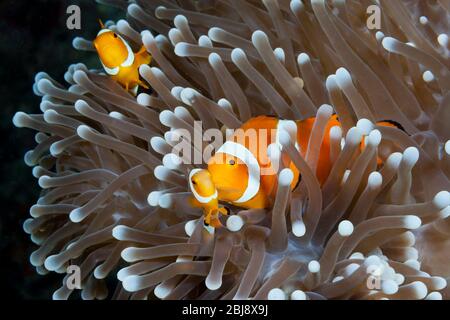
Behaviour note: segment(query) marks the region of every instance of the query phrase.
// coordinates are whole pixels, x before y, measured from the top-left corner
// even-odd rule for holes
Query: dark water
[[[3,294],[12,299],[49,299],[53,291],[59,287],[62,279],[60,275],[39,276],[28,260],[29,254],[37,248],[23,231],[22,224],[29,215],[29,209],[35,202],[39,194],[39,188],[36,180],[31,173],[31,169],[24,164],[23,156],[26,151],[34,147],[34,131],[27,129],[18,129],[13,126],[11,120],[15,112],[40,113],[39,104],[41,99],[33,95],[32,88],[35,74],[40,71],[45,71],[58,81],[63,82],[63,75],[69,65],[78,62],[86,63],[90,67],[99,67],[95,53],[78,52],[71,46],[72,40],[75,36],[82,36],[90,39],[94,37],[99,27],[97,21],[100,17],[103,21],[110,19],[116,20],[124,17],[124,12],[98,4],[93,0],[0,0],[0,113],[0,130],[2,145],[0,152],[0,284]],[[72,4],[77,4],[81,9],[81,30],[68,30],[66,26],[66,8]]]

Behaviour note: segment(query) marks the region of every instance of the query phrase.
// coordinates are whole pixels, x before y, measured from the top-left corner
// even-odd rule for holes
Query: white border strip
[[[192,176],[198,172],[204,170],[202,169],[192,169],[189,175],[189,185],[191,190],[194,195],[195,198],[201,203],[206,204],[213,200],[217,198],[218,194],[216,189],[215,192],[212,196],[206,197],[204,197],[198,194],[194,187],[192,183]]]
[[[224,153],[235,157],[239,159],[247,165],[249,178],[247,187],[244,193],[238,200],[234,201],[236,203],[244,203],[252,199],[258,192],[260,188],[260,172],[261,172],[259,164],[255,156],[246,148],[242,145],[231,141],[227,141],[216,153]]]

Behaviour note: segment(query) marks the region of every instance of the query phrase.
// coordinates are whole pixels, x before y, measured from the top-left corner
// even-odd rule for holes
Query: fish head
[[[209,198],[214,196],[216,192],[216,188],[213,182],[211,175],[208,170],[202,169],[194,169],[190,172],[189,179],[189,183],[191,191],[197,196],[200,196],[200,198]]]
[[[245,191],[247,187],[249,176],[247,165],[237,157],[224,153],[218,152],[208,162],[208,170],[212,178],[212,180],[219,193],[220,198],[229,201],[240,198]]]
[[[129,46],[125,42],[123,38],[115,32],[111,30],[105,28],[100,31],[97,35],[93,42],[95,48],[103,65],[109,68],[115,68],[121,65],[125,61],[126,61],[129,55]]]

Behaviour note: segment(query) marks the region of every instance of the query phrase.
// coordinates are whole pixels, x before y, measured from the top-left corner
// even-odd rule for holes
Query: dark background
[[[59,82],[64,83],[63,75],[71,63],[83,62],[89,67],[100,67],[96,53],[76,51],[72,46],[72,39],[76,36],[82,36],[88,39],[94,38],[99,28],[98,19],[107,20],[118,20],[126,15],[120,10],[99,4],[92,0],[0,0],[0,134],[2,145],[0,151],[0,205],[0,286],[2,293],[11,299],[50,299],[53,291],[61,286],[62,275],[52,274],[39,276],[28,260],[29,254],[37,248],[22,229],[22,224],[29,216],[29,209],[36,201],[39,195],[39,188],[36,180],[31,173],[32,168],[26,166],[23,160],[23,154],[35,146],[34,137],[35,132],[28,129],[19,129],[13,126],[11,119],[18,110],[28,113],[41,113],[39,108],[40,98],[34,95],[32,89],[35,74],[43,70]],[[72,4],[80,5],[81,11],[81,30],[67,30],[66,25],[66,8]]]

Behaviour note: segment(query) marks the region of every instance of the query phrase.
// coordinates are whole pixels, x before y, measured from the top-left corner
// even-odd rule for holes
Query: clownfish
[[[269,208],[273,203],[277,190],[278,179],[276,171],[272,170],[272,165],[266,151],[268,146],[272,144],[279,144],[279,134],[281,129],[287,126],[296,126],[297,132],[297,140],[295,146],[303,157],[308,147],[309,140],[316,118],[311,118],[300,121],[281,120],[277,118],[268,116],[261,116],[251,119],[241,126],[217,151],[207,162],[207,169],[193,169],[189,176],[189,185],[194,197],[195,207],[204,208],[204,223],[216,227],[221,225],[216,214],[224,212],[219,209],[219,202],[223,202],[246,209],[260,209]],[[317,166],[316,176],[321,184],[325,182],[332,168],[332,163],[330,157],[330,139],[329,134],[325,134],[320,150]],[[287,159],[281,159],[286,167],[291,169],[294,176],[291,186],[292,191],[299,185],[301,174],[294,164]],[[324,132],[329,133],[333,126],[342,127],[336,114],[329,119]],[[380,126],[396,127],[402,129],[400,125],[390,121],[378,122]],[[256,134],[252,136],[245,134],[252,129]],[[364,144],[364,139],[361,143],[362,149]]]
[[[144,64],[149,64],[151,61],[151,56],[146,50],[144,46],[136,53],[134,53],[127,41],[115,32],[105,27],[101,21],[100,22],[101,28],[93,42],[95,48],[98,54],[103,67],[107,74],[125,88],[125,90],[130,91],[136,95],[137,93],[138,86],[141,86],[147,89],[149,88],[139,77],[139,67]]]
[[[222,226],[219,219],[219,214],[228,215],[229,211],[227,208],[219,206],[218,195],[217,190],[212,181],[210,174],[207,170],[197,169],[193,169],[189,175],[189,183],[194,197],[190,199],[190,204],[194,207],[203,208],[204,212],[204,222],[205,226],[211,226],[215,228]]]

